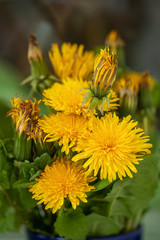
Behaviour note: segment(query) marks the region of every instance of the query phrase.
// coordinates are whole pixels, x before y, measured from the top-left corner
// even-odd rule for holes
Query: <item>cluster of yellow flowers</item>
[[[55,43],[49,55],[56,75],[61,79],[61,83],[54,83],[51,88],[44,90],[44,104],[57,111],[56,112],[38,119],[39,112],[36,102],[32,104],[30,100],[24,101],[19,101],[17,97],[12,101],[13,109],[9,112],[21,134],[32,117],[30,114],[37,115],[35,128],[41,129],[44,134],[43,141],[53,142],[58,143],[61,148],[62,156],[57,158],[51,166],[46,166],[44,172],[36,179],[36,183],[28,190],[33,193],[33,198],[46,205],[45,209],[52,209],[53,214],[63,206],[65,198],[69,199],[74,209],[80,204],[79,200],[87,203],[87,197],[86,193],[95,188],[88,184],[100,176],[100,179],[107,179],[111,182],[117,178],[123,179],[127,175],[132,178],[133,176],[131,172],[137,173],[135,164],[139,164],[145,154],[149,154],[152,144],[148,143],[149,139],[144,133],[143,129],[139,128],[137,122],[131,120],[131,116],[124,117],[122,120],[113,112],[118,106],[116,93],[110,90],[114,81],[117,69],[117,57],[110,53],[109,49],[103,49],[94,62],[95,58],[93,52],[83,52],[83,45],[70,44],[64,43],[61,48],[61,52]],[[92,87],[88,89],[88,75],[93,71]],[[94,108],[90,109],[90,98],[92,98],[92,105],[94,105],[94,100],[98,98],[98,103],[101,108],[96,107],[97,101]],[[28,102],[30,111],[25,110]],[[85,96],[89,97],[83,102]]]

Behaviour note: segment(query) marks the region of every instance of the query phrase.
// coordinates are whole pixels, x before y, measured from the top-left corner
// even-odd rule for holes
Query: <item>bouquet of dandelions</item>
[[[84,51],[83,45],[64,43],[60,50],[57,44],[53,44],[49,56],[54,69],[54,75],[50,73],[42,55],[41,50],[33,34],[30,40],[28,56],[31,68],[31,74],[23,83],[30,83],[32,92],[43,92],[43,100],[30,99],[24,100],[16,95],[11,101],[12,109],[7,113],[13,120],[15,132],[15,138],[1,141],[0,158],[0,231],[6,231],[15,229],[22,224],[26,225],[30,230],[52,236],[61,236],[67,239],[84,239],[88,236],[105,236],[134,230],[139,226],[141,217],[145,211],[157,185],[157,169],[156,160],[153,155],[145,156],[151,153],[152,144],[137,121],[133,120],[131,115],[123,116],[119,103],[119,99],[124,102],[123,109],[128,108],[126,97],[131,98],[132,102],[137,104],[137,100],[133,100],[133,95],[129,93],[128,81],[121,87],[118,80],[115,81],[117,70],[119,75],[123,74],[120,66],[118,69],[118,57],[107,47],[101,50],[96,57],[93,52]],[[46,107],[46,115],[40,117],[40,109],[39,105],[44,103]],[[140,81],[134,85],[140,86]],[[113,88],[118,89],[116,94]]]

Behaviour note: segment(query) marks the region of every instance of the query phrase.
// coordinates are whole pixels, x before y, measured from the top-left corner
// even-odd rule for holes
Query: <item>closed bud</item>
[[[105,41],[105,45],[108,46],[110,46],[113,52],[115,53],[117,49],[124,47],[125,43],[124,42],[116,30],[112,30],[106,37]]]
[[[125,88],[123,89],[121,89],[119,93],[120,101],[120,106],[121,112],[123,116],[128,116],[126,115],[131,114],[133,116],[134,116],[137,109],[138,101],[138,97],[136,91],[133,91],[129,89]]]
[[[117,71],[118,65],[118,59],[115,55],[111,54],[109,48],[103,50],[102,48],[100,53],[97,57],[95,61],[94,67],[93,82],[93,86],[95,90],[95,93],[97,93],[101,96],[105,96],[107,90],[110,89],[115,79]]]

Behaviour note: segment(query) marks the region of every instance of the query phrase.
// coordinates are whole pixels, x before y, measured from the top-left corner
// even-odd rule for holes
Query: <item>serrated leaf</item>
[[[107,180],[109,179],[105,179],[101,180],[94,184],[95,189],[91,191],[94,192],[101,190],[105,188],[109,185],[112,184]]]
[[[42,154],[39,158],[38,156],[34,161],[34,165],[38,167],[40,170],[45,170],[43,169],[47,166],[45,165],[50,165],[51,163],[51,158],[49,154],[47,153]]]
[[[121,229],[121,225],[119,225],[110,217],[101,216],[101,215],[94,213],[92,213],[86,217],[88,224],[88,234],[86,234],[90,237],[99,237],[111,235],[119,233]]]
[[[64,237],[67,239],[78,240],[82,240],[86,238],[87,232],[87,221],[85,216],[80,208],[79,208],[75,210],[71,210],[64,212],[59,215],[58,216],[56,221],[54,225],[55,229],[59,236]]]
[[[30,179],[30,181],[33,181],[35,178],[39,176],[42,171],[40,170],[39,170],[33,175],[32,176]]]

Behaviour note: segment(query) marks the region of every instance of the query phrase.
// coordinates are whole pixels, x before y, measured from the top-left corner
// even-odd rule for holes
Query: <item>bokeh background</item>
[[[9,99],[13,98],[15,94],[27,96],[29,90],[26,86],[21,88],[20,82],[29,75],[29,66],[27,58],[27,53],[29,34],[34,33],[37,37],[43,51],[46,60],[49,65],[48,56],[48,52],[52,43],[57,42],[60,44],[65,41],[75,43],[83,43],[87,49],[93,49],[98,45],[103,45],[106,36],[112,28],[117,30],[125,42],[125,50],[127,65],[132,69],[138,71],[145,71],[149,70],[151,75],[160,82],[160,32],[159,28],[160,22],[160,0],[64,0],[0,0],[0,133],[1,137],[9,137],[12,131],[9,125],[10,119],[5,119],[6,113],[9,109],[10,105]],[[144,240],[160,240],[160,187],[159,187],[154,198],[151,203],[151,208],[144,218]],[[0,234],[1,240],[8,239],[12,240],[25,239],[23,228],[20,233]]]

